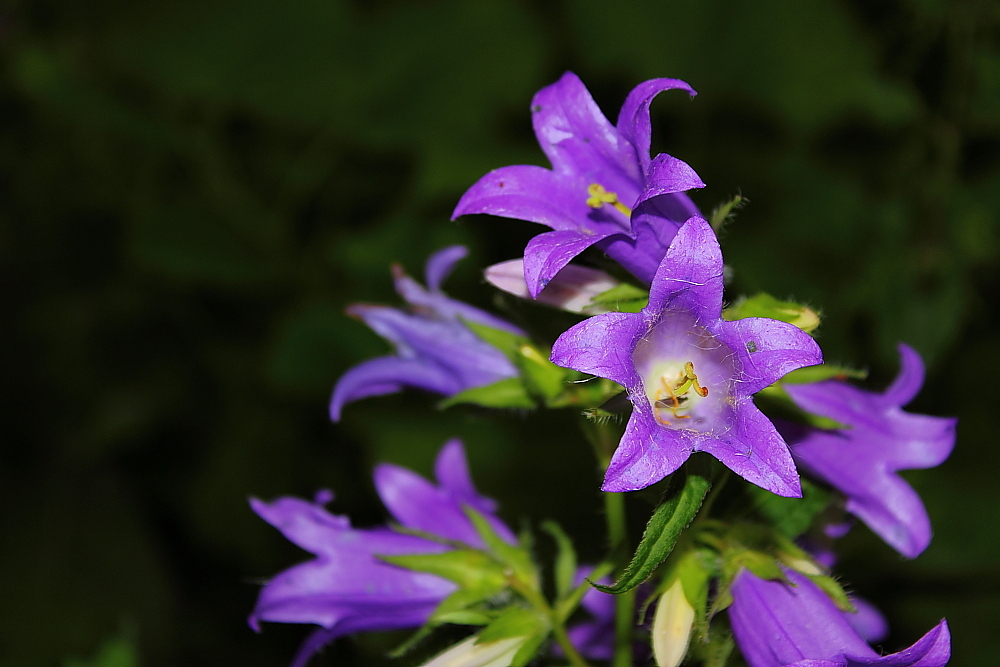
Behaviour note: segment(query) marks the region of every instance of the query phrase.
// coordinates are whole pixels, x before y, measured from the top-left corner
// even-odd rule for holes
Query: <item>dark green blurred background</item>
[[[591,559],[599,554],[597,475],[567,416],[434,410],[434,398],[412,393],[351,404],[341,425],[327,423],[326,404],[333,381],[350,365],[388,349],[373,333],[341,313],[351,301],[396,302],[387,270],[394,260],[419,274],[425,255],[444,244],[463,242],[473,250],[450,283],[450,293],[524,321],[539,311],[499,301],[478,276],[483,265],[517,256],[539,226],[485,217],[448,222],[456,198],[482,173],[503,164],[545,162],[530,130],[530,95],[569,68],[580,74],[612,120],[630,87],[651,76],[683,77],[701,93],[695,100],[667,93],[654,106],[654,148],[688,161],[709,185],[694,198],[706,211],[739,191],[752,202],[723,233],[723,250],[735,272],[734,293],[764,290],[809,302],[827,315],[819,334],[829,360],[871,368],[870,386],[881,388],[896,372],[895,342],[908,340],[926,356],[930,378],[913,410],[961,416],[959,447],[942,468],[906,474],[926,500],[937,538],[921,558],[906,563],[860,526],[844,542],[843,577],[887,612],[894,627],[887,649],[913,641],[943,615],[953,627],[955,667],[989,664],[1000,654],[1000,495],[995,488],[1000,457],[992,420],[997,411],[1000,176],[1000,9],[988,0],[703,0],[695,2],[512,0],[433,2],[318,0],[184,0],[173,2],[16,0],[0,5],[0,196],[3,317],[3,446],[0,461],[0,664],[54,665],[95,654],[106,638],[122,634],[136,641],[142,665],[285,665],[306,627],[270,625],[257,637],[244,624],[262,578],[307,557],[249,511],[245,497],[337,491],[333,508],[365,526],[384,519],[368,476],[373,463],[387,459],[428,473],[436,447],[450,434],[464,437],[480,488],[501,499],[507,520],[556,518],[565,524]],[[340,642],[315,664],[378,663],[389,638]]]

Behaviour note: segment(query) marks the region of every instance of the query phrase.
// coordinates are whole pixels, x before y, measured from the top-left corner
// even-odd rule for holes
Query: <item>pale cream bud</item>
[[[539,294],[536,301],[571,312],[592,315],[610,312],[605,308],[590,305],[592,298],[622,284],[602,271],[572,264],[561,269]],[[486,280],[497,288],[521,298],[531,299],[524,278],[523,259],[514,259],[488,267],[485,272]]]
[[[677,667],[686,656],[694,618],[694,609],[685,597],[681,582],[677,579],[660,598],[655,613],[651,637],[653,652],[658,667]]]
[[[474,635],[444,651],[425,663],[422,667],[508,667],[516,654],[528,637],[523,636],[507,638],[492,642],[476,644],[478,636]]]

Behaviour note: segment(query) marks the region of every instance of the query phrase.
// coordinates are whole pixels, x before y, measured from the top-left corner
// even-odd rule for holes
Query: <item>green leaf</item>
[[[648,303],[648,292],[632,285],[624,283],[591,298],[591,306],[598,306],[613,312],[623,312],[636,313],[642,310]]]
[[[537,571],[528,551],[520,547],[509,544],[497,534],[486,518],[480,513],[468,505],[464,505],[462,509],[473,524],[477,532],[493,556],[503,564],[509,566],[520,580],[534,589],[538,589],[538,578]]]
[[[537,404],[529,394],[521,378],[515,377],[504,379],[492,384],[468,389],[453,395],[439,402],[438,407],[444,409],[462,403],[473,404],[491,408],[535,408]]]
[[[574,588],[573,583],[577,567],[577,556],[571,540],[559,525],[553,521],[546,521],[541,524],[541,528],[552,536],[557,545],[557,554],[554,569],[557,599],[562,600],[571,593]]]
[[[673,548],[681,531],[689,525],[698,511],[710,486],[707,476],[688,472],[680,489],[658,507],[649,521],[642,538],[631,561],[616,582],[612,586],[593,585],[606,593],[618,594],[631,590],[644,582],[667,557]]]
[[[803,497],[799,498],[789,498],[778,496],[755,485],[747,485],[747,490],[752,499],[754,509],[783,535],[791,539],[795,539],[808,530],[817,515],[825,509],[830,499],[829,493],[814,483],[804,478],[801,481]]]
[[[793,302],[779,300],[766,293],[762,292],[750,297],[743,297],[731,306],[723,311],[723,317],[730,321],[753,317],[761,317],[775,319],[792,324],[807,332],[811,332],[818,327],[820,320],[818,313],[806,306]]]
[[[467,549],[457,549],[441,553],[430,554],[379,556],[380,560],[414,571],[430,573],[458,584],[461,589],[479,591],[492,591],[491,595],[503,589],[506,585],[506,578],[502,565],[489,555],[477,550]]]

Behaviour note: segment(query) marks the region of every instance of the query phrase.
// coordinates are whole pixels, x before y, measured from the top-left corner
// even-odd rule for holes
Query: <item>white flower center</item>
[[[667,311],[662,318],[637,345],[633,354],[636,369],[643,383],[643,390],[658,423],[664,428],[692,430],[719,434],[730,429],[735,419],[732,399],[733,357],[732,352],[687,313]]]

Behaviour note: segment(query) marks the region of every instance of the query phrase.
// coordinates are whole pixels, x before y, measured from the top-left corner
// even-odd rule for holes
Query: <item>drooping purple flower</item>
[[[695,95],[694,90],[681,80],[660,78],[641,83],[628,94],[614,127],[605,117],[580,79],[569,71],[560,80],[538,91],[531,104],[533,124],[538,143],[552,164],[552,170],[530,165],[504,166],[485,175],[462,196],[452,217],[479,212],[540,223],[554,230],[534,237],[527,245],[524,256],[525,278],[533,298],[575,255],[595,244],[639,278],[649,283],[680,224],[700,211],[683,192],[705,185],[687,164],[664,153],[649,159],[651,135],[649,108],[654,97],[664,90],[679,89]]]
[[[602,488],[606,491],[629,491],[646,487],[676,470],[695,451],[706,451],[747,480],[782,496],[797,496],[801,493],[796,469],[785,443],[769,420],[755,406],[750,396],[796,368],[822,363],[821,351],[811,337],[793,325],[765,318],[722,320],[723,266],[720,247],[708,222],[695,216],[682,226],[666,253],[653,280],[648,306],[638,313],[612,313],[595,316],[571,328],[556,341],[552,355],[553,363],[613,380],[626,388],[634,409],[609,467]]]
[[[728,611],[735,639],[749,667],[857,667],[868,665],[891,667],[942,667],[950,659],[950,634],[946,621],[942,621],[913,645],[899,652],[882,656],[875,652],[855,630],[826,594],[806,577],[792,570],[785,571],[790,583],[764,580],[744,569],[736,576],[732,588],[733,602]]]
[[[281,572],[265,585],[248,620],[252,628],[259,631],[261,621],[314,624],[320,626],[301,646],[292,667],[302,667],[318,650],[336,638],[349,633],[418,627],[424,623],[438,604],[457,588],[453,583],[429,574],[411,571],[382,562],[377,556],[444,552],[451,547],[384,527],[362,529],[352,528],[348,517],[329,514],[322,506],[333,497],[328,491],[319,493],[314,503],[288,496],[269,502],[251,498],[250,505],[259,516],[282,532],[293,543],[314,554],[316,558]],[[407,469],[388,464],[377,466],[374,476],[376,490],[395,520],[404,527],[482,548],[483,543],[461,508],[465,504],[485,514],[499,535],[513,543],[514,535],[495,515],[496,502],[478,494],[472,482],[461,442],[453,439],[442,447],[435,464],[436,485]]]
[[[915,397],[923,384],[924,367],[918,352],[900,343],[901,371],[892,385],[883,393],[865,391],[838,379],[809,384],[790,384],[785,387],[794,402],[803,410],[832,419],[850,428],[829,431],[782,424],[782,431],[791,443],[794,458],[805,470],[839,490],[847,497],[846,508],[904,556],[914,558],[927,547],[931,538],[930,522],[920,497],[896,472],[903,469],[929,468],[940,464],[949,456],[954,446],[956,419],[906,413],[901,408]]]
[[[348,307],[348,313],[359,318],[396,348],[396,354],[368,360],[348,370],[339,380],[334,388],[330,406],[331,420],[339,421],[343,404],[366,397],[398,392],[407,386],[449,396],[470,388],[487,385],[517,375],[517,370],[502,352],[481,340],[464,324],[464,320],[522,335],[523,331],[511,324],[484,311],[449,297],[439,288],[457,261],[468,253],[464,246],[451,246],[438,251],[427,260],[425,288],[394,266],[395,289],[411,307],[406,311],[385,306],[357,304]]]

